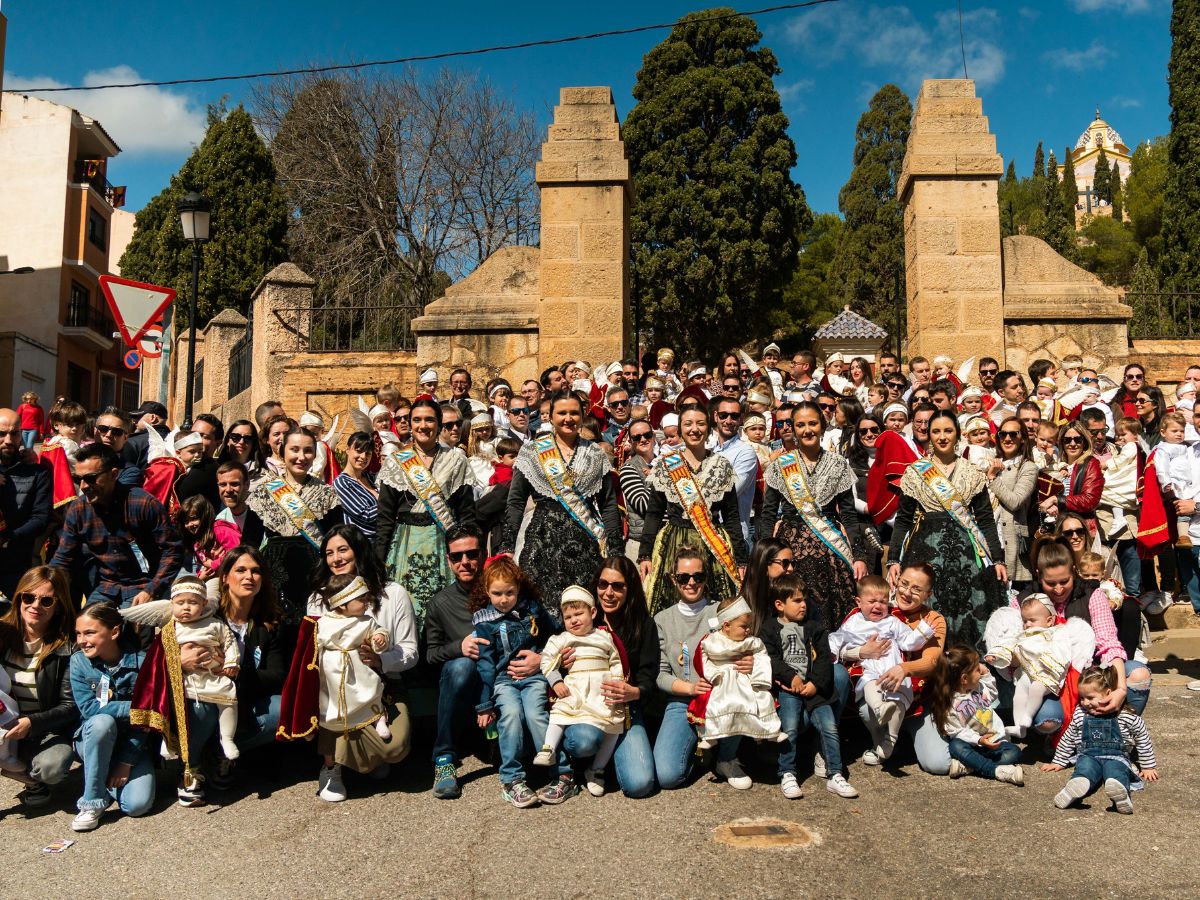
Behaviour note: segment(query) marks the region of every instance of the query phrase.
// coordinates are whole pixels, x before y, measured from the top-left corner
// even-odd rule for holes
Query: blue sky
[[[126,0],[85,11],[76,0],[9,0],[1,7],[9,22],[4,84],[6,91],[51,82],[68,85],[144,79],[155,80],[263,70],[326,62],[384,58],[553,37],[668,21],[704,5],[675,2],[546,3],[422,2],[211,0],[204,5]],[[1090,122],[1096,105],[1129,146],[1169,130],[1166,73],[1169,50],[1170,0],[963,0],[966,56],[1002,154],[1026,174],[1038,139],[1060,154]],[[922,78],[961,76],[958,21],[954,0],[843,1],[820,8],[760,16],[759,27],[784,69],[777,82],[800,158],[795,173],[815,211],[835,210],[838,191],[850,171],[855,123],[875,89],[892,80],[914,97]],[[203,132],[205,105],[227,95],[232,104],[250,96],[248,81],[214,85],[49,96],[99,118],[125,151],[110,167],[110,181],[128,185],[129,209],[137,210],[162,188]],[[662,31],[450,61],[454,65],[477,70],[548,124],[560,85],[611,85],[622,118],[633,104],[632,90],[643,55],[666,35]],[[737,10],[771,5],[770,0],[741,0]]]

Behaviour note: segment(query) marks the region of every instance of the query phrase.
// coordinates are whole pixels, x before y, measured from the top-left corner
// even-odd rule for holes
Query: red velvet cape
[[[867,506],[875,524],[882,524],[894,515],[898,507],[900,490],[898,483],[908,465],[917,460],[918,456],[909,442],[897,432],[885,431],[877,438],[875,459],[868,472],[867,481]]]
[[[318,726],[318,711],[320,687],[320,674],[316,643],[316,617],[307,616],[301,621],[299,634],[289,672],[283,688],[279,726],[275,738],[283,741],[309,738],[316,733]]]

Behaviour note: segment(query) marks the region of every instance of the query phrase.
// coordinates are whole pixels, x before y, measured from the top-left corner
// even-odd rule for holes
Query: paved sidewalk
[[[1179,686],[1157,685],[1146,715],[1164,777],[1135,798],[1135,816],[1119,816],[1094,797],[1086,808],[1059,812],[1050,801],[1067,776],[1027,769],[1024,789],[970,778],[955,781],[923,775],[911,760],[888,772],[851,764],[851,779],[863,795],[856,801],[837,799],[809,776],[802,801],[783,800],[773,779],[742,794],[702,776],[686,789],[635,802],[618,795],[574,798],[562,806],[519,811],[503,804],[493,771],[471,759],[462,800],[438,803],[428,793],[431,777],[425,750],[383,783],[350,781],[351,801],[327,805],[314,798],[316,763],[302,747],[282,765],[262,761],[251,767],[260,791],[225,805],[188,810],[163,802],[159,812],[140,821],[109,814],[98,831],[77,836],[69,830],[75,786],[59,794],[60,805],[27,818],[15,801],[16,784],[0,780],[0,829],[5,843],[4,895],[114,897],[444,897],[690,896],[841,897],[1194,897],[1200,878],[1200,818],[1197,814],[1200,696]],[[734,850],[711,840],[714,827],[741,817],[769,817],[797,822],[816,833],[814,846],[791,850]],[[41,848],[60,837],[78,841],[62,855],[44,855]]]

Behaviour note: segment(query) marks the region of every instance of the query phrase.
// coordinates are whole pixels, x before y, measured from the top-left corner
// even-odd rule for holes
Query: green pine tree
[[[1130,216],[1135,240],[1147,249],[1151,265],[1158,265],[1162,243],[1163,198],[1167,179],[1168,163],[1167,159],[1169,143],[1167,139],[1161,137],[1151,141],[1144,142],[1135,149],[1132,157],[1129,174],[1123,186],[1124,205]]]
[[[1074,223],[1076,209],[1078,202],[1078,186],[1075,173],[1073,154],[1069,147],[1065,150],[1062,179],[1060,183],[1060,187],[1064,208],[1067,212],[1068,220]]]
[[[799,259],[796,271],[790,284],[784,291],[780,308],[772,314],[772,330],[790,332],[805,337],[840,310],[841,302],[829,275],[843,228],[842,219],[835,213],[821,213],[814,216],[812,226],[799,237]]]
[[[223,308],[247,310],[254,287],[271,268],[286,259],[287,209],[269,152],[255,130],[250,116],[240,105],[227,113],[223,108],[210,108],[207,134],[164,189],[136,214],[134,234],[119,263],[124,277],[175,288],[178,293],[176,324],[186,324],[186,308],[191,290],[191,247],[184,240],[175,204],[189,191],[197,191],[212,204],[210,240],[202,246],[202,264],[196,315],[200,327]]]
[[[1112,207],[1112,211],[1113,219],[1118,222],[1123,222],[1123,192],[1119,168],[1115,160],[1111,168],[1110,179],[1110,200]]]
[[[1016,184],[1017,178],[1015,166],[1015,161],[1010,160],[1006,172],[1004,181],[1008,185]]]
[[[1102,146],[1097,158],[1093,180],[1093,190],[1097,198],[1102,201],[1111,203],[1111,175],[1107,156]]]
[[[1058,178],[1058,164],[1057,159],[1053,150],[1051,150],[1046,162],[1046,177],[1057,182]]]
[[[802,189],[791,180],[796,153],[772,78],[780,72],[774,52],[758,45],[762,36],[753,20],[723,8],[687,15],[645,57],[634,88],[635,105],[624,122],[623,136],[637,188],[630,221],[633,289],[653,332],[672,342],[678,354],[707,356],[767,334],[769,312],[776,307],[797,266],[797,236],[812,224]]]
[[[1165,298],[1157,296],[1160,286],[1157,273],[1150,257],[1147,247],[1143,246],[1138,254],[1126,300],[1133,310],[1129,325],[1131,337],[1136,337],[1169,334],[1174,332],[1174,326],[1169,313],[1169,306],[1163,302]]]
[[[1032,177],[1037,178],[1045,178],[1044,154],[1042,141],[1039,141],[1035,152]]]
[[[1162,212],[1162,245],[1161,274],[1179,284],[1200,285],[1200,0],[1175,0],[1171,20],[1172,46],[1168,69],[1169,98],[1172,109],[1166,187]]]
[[[894,84],[886,84],[878,90],[857,124],[852,173],[839,193],[839,203],[845,222],[830,274],[843,303],[877,322],[888,321],[898,278],[903,293],[904,263],[903,207],[896,196],[896,188],[910,130],[912,106],[906,94]]]
[[[1072,260],[1076,258],[1075,230],[1073,221],[1069,220],[1063,206],[1057,181],[1045,177],[1033,180],[1041,186],[1040,216],[1030,224],[1030,232],[1041,238],[1060,254]]]

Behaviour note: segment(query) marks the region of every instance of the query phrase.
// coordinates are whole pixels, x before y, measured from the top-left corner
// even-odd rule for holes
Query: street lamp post
[[[190,430],[193,419],[193,412],[195,369],[195,347],[197,328],[197,301],[201,256],[201,245],[209,240],[211,203],[193,191],[186,194],[177,204],[177,210],[180,215],[184,239],[192,245],[192,288],[189,304],[189,337],[184,419],[181,429]]]

